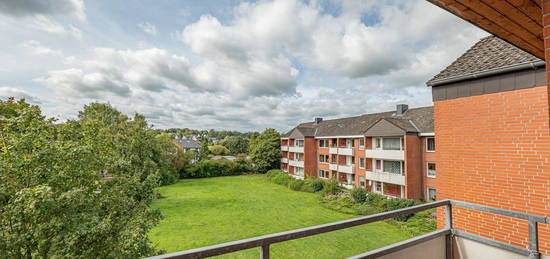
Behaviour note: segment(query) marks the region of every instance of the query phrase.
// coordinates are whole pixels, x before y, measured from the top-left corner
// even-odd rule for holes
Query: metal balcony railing
[[[452,237],[457,236],[502,249],[533,259],[538,259],[540,256],[538,248],[538,223],[550,224],[550,218],[546,217],[486,206],[451,200],[443,200],[382,213],[325,224],[251,238],[172,253],[151,257],[151,259],[178,258],[201,258],[215,256],[234,252],[257,247],[261,248],[260,258],[265,259],[270,258],[270,245],[277,243],[311,236],[393,218],[397,216],[406,215],[437,207],[446,206],[446,221],[445,228],[400,242],[350,257],[354,259],[363,258],[375,258],[386,255],[441,237],[445,236],[445,249],[446,259],[452,259],[453,255]],[[495,214],[521,219],[528,221],[528,231],[529,247],[527,248],[512,245],[469,233],[452,227],[452,206],[462,207]]]

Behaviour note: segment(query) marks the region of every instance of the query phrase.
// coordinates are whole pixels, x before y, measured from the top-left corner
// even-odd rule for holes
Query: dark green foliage
[[[203,160],[193,164],[185,170],[183,177],[186,178],[194,178],[215,177],[222,176],[239,175],[244,172],[248,172],[248,166],[245,161],[233,161],[222,159],[220,160]]]
[[[272,129],[267,129],[262,133],[257,135],[255,134],[251,135],[249,143],[249,153],[251,161],[255,168],[258,173],[264,173],[271,169],[277,168],[279,165],[281,157],[280,146],[280,135],[276,130]]]
[[[284,186],[288,186],[288,183],[293,180],[295,179],[293,178],[287,174],[283,172],[282,174],[278,174],[274,175],[271,179],[271,181],[277,184],[284,185]]]
[[[218,142],[221,146],[222,145],[228,149],[230,154],[232,155],[236,155],[246,153],[248,152],[248,139],[244,137],[238,136],[228,136]]]
[[[403,230],[411,234],[416,236],[428,233],[436,230],[437,226],[436,213],[436,209],[431,209],[429,210],[423,211],[416,213],[412,216],[408,218],[406,222],[394,221],[393,223],[399,226]]]
[[[367,198],[367,193],[368,193],[365,189],[361,188],[355,188],[351,190],[350,193],[353,199],[356,203],[362,203],[366,202]]]
[[[368,192],[367,195],[366,203],[367,203],[374,207],[378,208],[383,211],[385,211],[387,208],[386,203],[388,199],[387,197],[381,194],[372,192]]]
[[[392,199],[388,199],[386,203],[387,209],[388,210],[390,211],[408,207],[413,206],[417,204],[415,200],[408,199],[394,198]],[[405,221],[412,216],[414,215],[412,214],[408,214],[410,215],[406,215],[395,217],[394,219],[398,221]]]
[[[222,156],[229,155],[230,153],[229,148],[228,150],[225,146],[219,145],[208,146],[209,152],[210,154],[214,155],[218,155]]]
[[[341,190],[341,188],[337,181],[334,179],[330,179],[329,181],[324,184],[323,190],[322,190],[324,195],[334,195],[338,194]]]
[[[302,180],[292,178],[288,183],[288,188],[295,191],[301,191],[303,186],[304,186],[304,181]]]
[[[209,159],[210,152],[209,148],[208,143],[207,141],[204,141],[200,143],[200,150],[199,159],[201,160],[205,160]]]
[[[0,256],[8,258],[138,258],[154,254],[155,250],[146,233],[160,220],[160,213],[148,207],[154,198],[154,188],[158,186],[160,181],[172,182],[174,177],[174,147],[169,137],[157,135],[148,125],[143,116],[139,115],[129,118],[108,105],[96,103],[85,106],[76,120],[56,125],[53,120],[45,118],[38,107],[29,105],[23,101],[9,100],[0,104]]]
[[[310,187],[311,192],[318,192],[322,190],[323,190],[325,183],[323,180],[316,178],[310,178],[305,180],[306,182],[306,186]]]

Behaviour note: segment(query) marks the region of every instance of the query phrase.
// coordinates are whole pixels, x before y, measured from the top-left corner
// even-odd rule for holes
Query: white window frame
[[[319,178],[328,179],[329,173],[329,171],[321,169],[319,169],[318,172]],[[321,175],[325,174],[324,175],[324,176]]]
[[[327,164],[329,163],[329,159],[330,159],[329,155],[321,154],[319,154],[318,158],[318,162],[323,164]],[[325,157],[325,161],[323,163],[323,160],[322,162],[320,158],[321,156]]]
[[[297,147],[304,147],[305,143],[305,140],[303,139],[296,139],[294,142],[294,146]],[[298,145],[298,142],[301,142],[302,144],[303,145]]]
[[[400,144],[399,145],[399,150],[404,150],[403,145],[403,138],[399,137],[387,137],[385,138],[381,138],[381,145],[380,149],[383,150],[392,150],[390,149],[384,149],[384,140],[387,139],[399,139]]]
[[[427,200],[431,201],[435,201],[435,199],[431,199],[430,196],[430,190],[434,190],[436,198],[437,198],[437,192],[436,188],[431,187],[427,187],[427,191],[426,195]]]
[[[435,149],[433,150],[428,150],[428,141],[429,139],[433,139],[434,141],[434,147],[435,145],[435,138],[433,137],[427,137],[426,140],[426,144],[425,142],[426,146],[426,152],[433,152],[437,151]]]
[[[359,148],[360,150],[364,150],[365,148],[365,140],[364,138],[360,138],[358,142],[359,142],[358,145],[359,143]],[[363,142],[363,144],[360,143]]]
[[[365,165],[366,159],[362,157],[359,157],[359,161],[358,166],[360,169],[364,169],[365,167]],[[361,167],[361,161],[363,161],[363,165]]]
[[[328,148],[328,140],[326,139],[320,139],[319,142],[319,148]],[[325,143],[325,145],[320,144],[322,143]]]
[[[426,166],[427,177],[432,178],[436,178],[437,170],[438,169],[434,170],[434,175],[430,175],[429,163],[430,164],[432,164],[436,165],[436,163],[434,162],[428,162],[427,161]]]
[[[364,176],[359,176],[359,186],[362,187],[366,187],[366,183],[365,178]]]

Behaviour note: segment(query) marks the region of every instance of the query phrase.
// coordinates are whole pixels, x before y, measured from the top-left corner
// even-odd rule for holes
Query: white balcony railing
[[[339,165],[338,167],[338,171],[344,173],[353,174],[354,172],[354,166],[352,165]]]
[[[386,172],[378,172],[366,171],[366,179],[369,180],[382,182],[394,184],[399,185],[405,185],[405,177],[404,175]]]
[[[381,159],[396,160],[404,160],[404,151],[402,150],[383,150],[371,149],[367,149],[365,152],[366,157],[369,158]]]
[[[353,150],[354,152],[353,148],[338,148],[338,153],[339,155],[343,155],[352,156],[354,154]]]
[[[304,167],[304,161],[293,160],[289,160],[288,162],[290,166],[299,167]]]
[[[288,151],[289,149],[289,147],[287,146],[281,146],[281,150],[284,151]]]
[[[331,170],[337,171],[338,169],[338,165],[336,164],[330,164],[329,167],[330,171]]]
[[[282,159],[281,157],[281,162],[284,163],[288,163],[288,158],[283,157]]]
[[[330,147],[329,149],[329,153],[332,154],[337,154],[338,152],[338,148],[334,147]]]
[[[288,150],[289,152],[302,153],[304,152],[304,147],[292,146],[290,146]]]

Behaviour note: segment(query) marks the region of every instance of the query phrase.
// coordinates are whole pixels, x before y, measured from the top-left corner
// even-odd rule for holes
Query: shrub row
[[[305,180],[296,179],[292,177],[285,172],[281,170],[277,169],[273,169],[268,171],[266,175],[270,181],[287,187],[292,190],[298,191],[309,192],[313,193],[323,191],[330,185],[321,180],[317,178],[309,178]]]
[[[224,176],[239,175],[246,172],[250,172],[251,168],[250,164],[247,160],[239,159],[235,161],[226,160],[222,159],[223,160],[204,160],[197,162],[193,164],[187,168],[182,172],[181,178],[200,178],[211,177]]]

